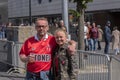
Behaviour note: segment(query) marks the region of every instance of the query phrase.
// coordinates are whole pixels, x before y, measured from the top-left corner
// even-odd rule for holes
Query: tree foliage
[[[77,3],[77,8],[86,9],[87,7],[87,3],[92,2],[94,1],[92,0],[69,0],[70,2]]]
[[[79,33],[78,38],[78,49],[83,50],[84,48],[84,34],[83,36],[84,32],[84,16],[85,10],[87,7],[87,3],[94,1],[92,0],[68,0],[71,2],[76,3],[76,11],[74,10],[68,10],[72,12],[71,13],[75,16],[75,14],[78,19],[78,35]]]
[[[72,14],[73,16],[78,18],[79,16],[80,18],[80,13],[78,11],[71,9],[69,9],[69,14]]]
[[[82,4],[81,5],[82,8],[86,8],[87,7],[87,3],[94,1],[92,0],[68,0],[71,2]]]
[[[92,0],[69,0],[70,2],[77,3],[76,10],[70,9],[69,8],[69,13],[76,17],[76,18],[80,17],[80,16],[82,12],[81,13],[80,9],[86,9],[87,7],[87,3],[92,2],[94,1]]]

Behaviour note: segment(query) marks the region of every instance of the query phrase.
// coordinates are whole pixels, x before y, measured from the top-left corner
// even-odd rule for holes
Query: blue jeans
[[[38,73],[27,72],[26,77],[26,79],[24,80],[52,80],[50,74],[50,72],[48,71],[41,71]]]
[[[88,39],[88,41],[89,51],[94,51],[92,50],[93,48],[92,49],[93,41],[92,39]]]
[[[0,39],[6,38],[5,37],[5,32],[4,31],[0,31]]]
[[[0,31],[0,39],[2,39],[2,31]]]
[[[104,53],[107,54],[108,54],[110,43],[110,41],[105,41],[105,46]]]
[[[91,39],[93,40],[92,49],[94,52],[96,49],[96,47],[97,39],[93,39],[95,38]]]

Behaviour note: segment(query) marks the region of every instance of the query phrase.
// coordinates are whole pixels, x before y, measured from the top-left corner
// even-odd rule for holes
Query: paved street
[[[0,80],[24,80],[24,77],[23,79],[24,75],[21,75],[17,73],[12,74],[8,74],[4,72],[0,72]]]
[[[95,74],[91,73],[85,73],[87,74],[83,74],[79,75],[78,80],[108,80],[108,75],[105,73],[93,73]],[[88,75],[89,75],[89,76],[88,77]],[[103,76],[105,77],[102,77]]]

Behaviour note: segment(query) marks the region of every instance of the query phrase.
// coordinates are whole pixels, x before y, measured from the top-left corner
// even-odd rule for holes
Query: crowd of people
[[[96,45],[97,45],[98,38],[99,40],[99,51],[101,49],[100,40],[101,40],[100,37],[101,38],[103,37],[98,35],[102,35],[103,31],[101,30],[100,25],[97,25],[97,27],[95,22],[93,22],[91,26],[90,22],[88,22],[86,23],[85,21],[84,26],[84,38],[85,46],[85,50],[88,51],[88,50],[91,51],[96,51],[97,47]]]
[[[96,25],[95,21],[94,23],[93,21],[92,26],[90,22],[85,22],[84,25],[84,37],[85,51],[91,51],[95,52],[96,50],[100,50],[102,49],[101,44],[101,42],[104,38],[105,43],[105,47],[102,48],[104,48],[104,52],[105,54],[109,54],[110,44],[111,41],[112,43],[112,49],[113,49],[115,54],[117,55],[119,52],[119,47],[120,39],[119,41],[120,35],[119,30],[118,30],[116,25],[113,29],[113,31],[111,31],[111,24],[109,20],[103,28],[102,30],[101,25]]]
[[[6,25],[0,25],[0,39],[5,39],[6,37]]]
[[[12,23],[10,22],[7,23],[5,24],[6,23],[0,24],[0,40],[7,39],[7,27],[12,25]]]

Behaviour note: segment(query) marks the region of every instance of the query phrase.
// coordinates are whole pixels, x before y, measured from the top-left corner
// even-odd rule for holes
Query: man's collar
[[[45,37],[44,35],[42,39],[45,40],[48,38],[48,34],[46,32]],[[37,35],[37,34],[34,36],[35,40],[39,41],[39,39]]]

